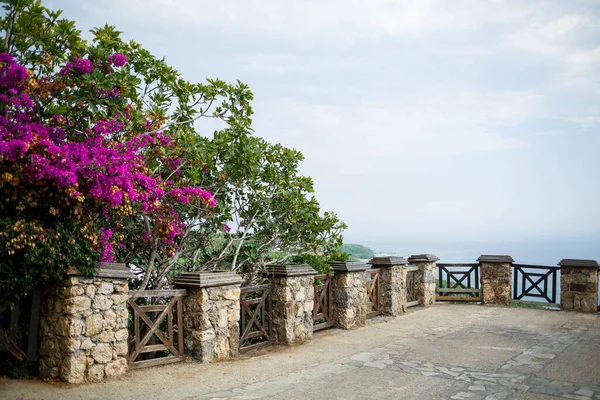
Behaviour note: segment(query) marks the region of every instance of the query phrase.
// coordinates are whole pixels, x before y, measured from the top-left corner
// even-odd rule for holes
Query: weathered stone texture
[[[508,306],[511,304],[512,292],[511,288],[512,276],[512,268],[511,263],[482,262],[480,264],[481,302],[485,305],[495,305]]]
[[[561,273],[560,286],[561,292],[560,309],[566,311],[577,311],[589,313],[596,313],[598,306],[598,270],[593,268],[561,267]]]
[[[406,269],[404,265],[393,265],[389,266],[381,267],[381,290],[383,313],[388,315],[397,316],[405,312],[406,312],[406,273]]]
[[[113,376],[125,373],[127,369],[128,341],[127,319],[128,321],[127,300],[128,285],[126,279],[99,277],[93,279],[77,276],[69,276],[60,287],[50,288],[43,298],[40,322],[40,365],[41,375],[60,379],[70,383],[99,382],[106,376]],[[115,296],[115,291],[121,295]]]
[[[429,306],[435,303],[436,290],[435,285],[435,278],[436,262],[434,261],[423,262],[411,261],[411,265],[418,267],[418,271],[415,271],[416,275],[415,291],[420,306]],[[406,274],[404,274],[404,278],[406,278]]]
[[[336,326],[343,329],[352,329],[364,326],[366,322],[367,305],[366,279],[364,270],[352,272],[336,272],[333,278],[332,286],[333,296],[333,313]]]
[[[190,355],[195,359],[204,362],[227,360],[238,355],[239,350],[240,284],[202,288],[194,287],[187,288],[188,294],[184,299],[183,309],[184,331],[184,341],[186,353]]]
[[[272,278],[273,295],[273,326],[276,343],[290,345],[302,343],[313,337],[313,326],[312,313],[314,306],[314,275],[306,275],[304,276],[276,276]]]

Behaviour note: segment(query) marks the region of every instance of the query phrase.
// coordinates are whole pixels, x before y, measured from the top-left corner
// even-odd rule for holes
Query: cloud
[[[563,136],[569,133],[565,130],[561,129],[556,129],[554,130],[544,131],[540,132],[540,135],[549,136]]]
[[[528,143],[525,139],[504,133],[504,128],[514,126],[526,119],[539,115],[542,109],[543,99],[533,91],[501,91],[497,92],[470,92],[440,95],[435,98],[415,98],[406,103],[379,103],[375,102],[342,106],[334,106],[325,104],[301,103],[291,100],[282,102],[257,104],[256,132],[272,132],[285,137],[296,147],[320,157],[337,151],[350,156],[349,161],[359,153],[362,157],[393,158],[400,152],[406,157],[419,156],[425,148],[430,156],[445,154],[468,154],[480,152],[509,150],[527,147]],[[262,119],[259,115],[268,115],[268,121]],[[281,127],[289,134],[282,134]],[[284,127],[294,126],[291,131]]]

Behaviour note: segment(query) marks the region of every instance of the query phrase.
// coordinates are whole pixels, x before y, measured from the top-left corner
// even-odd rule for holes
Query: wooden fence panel
[[[452,264],[442,263],[437,263],[438,275],[436,293],[436,301],[461,301],[476,302],[481,301],[481,295],[479,271],[480,267],[478,263],[456,263]]]
[[[382,314],[382,306],[380,285],[381,281],[381,269],[376,268],[365,271],[366,277],[367,305],[367,318],[373,317]]]
[[[418,267],[407,267],[406,282],[406,297],[407,307],[410,307],[418,305],[418,297],[416,289],[418,275],[419,277]]]
[[[239,351],[244,352],[272,344],[273,340],[272,311],[272,288],[270,283],[268,284],[246,287],[241,288],[240,305],[240,346]]]
[[[133,369],[166,364],[182,361],[185,359],[183,338],[183,309],[182,305],[183,299],[187,292],[183,289],[176,290],[157,290],[135,291],[129,292],[128,304],[133,313],[133,324],[132,341],[133,345],[129,357],[129,368]],[[139,304],[139,299],[144,299],[150,304]],[[174,317],[175,313],[177,324],[173,323]]]
[[[34,362],[38,361],[38,351],[39,329],[42,289],[38,288],[28,295],[17,301],[11,306],[8,304],[0,304],[0,352],[8,352],[13,357],[20,361]],[[21,330],[22,335],[18,334]]]
[[[314,294],[313,321],[313,331],[317,331],[334,326],[333,313],[332,286],[332,275],[320,275],[315,277]]]
[[[547,266],[520,264],[513,264],[513,299],[525,302],[536,302],[547,303],[552,306],[558,307],[557,300],[558,291],[560,283],[560,267],[554,266]]]

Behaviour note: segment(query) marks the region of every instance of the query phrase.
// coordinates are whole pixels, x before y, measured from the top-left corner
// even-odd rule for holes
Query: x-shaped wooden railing
[[[240,351],[242,352],[268,345],[272,343],[272,323],[271,284],[248,287],[241,288],[240,305],[241,312],[240,325]]]
[[[551,266],[544,266],[520,264],[513,264],[514,272],[514,279],[513,300],[521,300],[526,297],[539,298],[551,304],[555,304],[556,302],[558,287],[558,275],[559,267]]]
[[[382,313],[382,305],[381,298],[380,283],[381,269],[376,268],[365,271],[366,278],[367,304],[367,317],[372,317],[378,315]]]
[[[437,263],[438,275],[438,283],[436,301],[479,301],[481,296],[479,273],[479,263],[456,263],[452,264],[442,263]],[[464,295],[468,295],[466,298]]]
[[[316,331],[334,326],[333,316],[332,285],[332,275],[320,275],[315,277],[314,294],[313,319],[313,330]]]
[[[133,322],[134,348],[129,357],[129,368],[138,368],[182,361],[185,357],[183,339],[183,314],[182,299],[187,290],[178,289],[176,290],[156,290],[134,291],[129,293],[128,304],[133,312]],[[158,298],[170,298],[166,304],[137,305],[136,299],[141,298],[153,299]],[[154,358],[136,361],[140,355],[146,353],[154,353],[167,350],[171,355],[159,355]],[[174,336],[174,320],[173,313],[176,309],[177,327],[177,342]],[[160,344],[147,344],[153,336],[159,339]],[[161,326],[166,318],[167,320],[166,332],[161,331]],[[143,326],[140,321],[144,323],[148,330],[142,336]]]

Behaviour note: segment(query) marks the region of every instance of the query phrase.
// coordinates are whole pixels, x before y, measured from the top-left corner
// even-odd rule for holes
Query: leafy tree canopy
[[[92,30],[93,40],[85,42],[73,22],[61,17],[61,12],[45,8],[39,0],[4,0],[5,15],[0,19],[0,53],[6,53],[0,64],[6,79],[11,71],[18,71],[18,79],[0,84],[3,125],[0,134],[0,187],[6,200],[0,207],[0,222],[3,232],[1,276],[22,282],[23,291],[40,280],[58,278],[70,266],[91,274],[99,262],[112,259],[130,264],[139,275],[139,288],[162,287],[171,275],[186,270],[229,268],[253,278],[266,263],[284,262],[296,254],[326,255],[338,251],[345,226],[333,212],[322,212],[313,194],[312,180],[297,173],[303,154],[253,135],[251,124],[253,94],[243,82],[228,83],[214,78],[198,84],[187,81],[163,59],[157,58],[134,41],[125,42],[116,28],[108,25]],[[220,126],[210,137],[199,135],[196,129],[207,119],[219,120]],[[20,141],[23,151],[15,151],[15,140]]]

